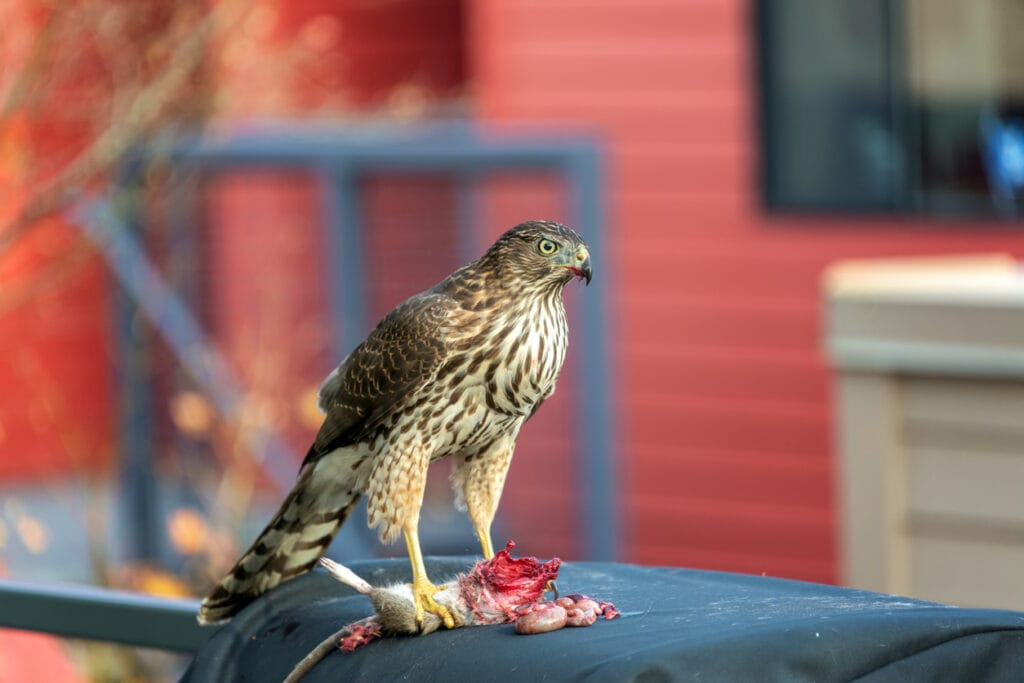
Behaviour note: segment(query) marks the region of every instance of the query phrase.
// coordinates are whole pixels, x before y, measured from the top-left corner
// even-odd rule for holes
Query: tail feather
[[[313,568],[361,497],[357,492],[345,490],[318,493],[310,483],[313,468],[308,468],[303,473],[275,516],[249,549],[202,602],[197,617],[200,624],[212,624],[228,620],[260,595],[283,582],[309,571]]]

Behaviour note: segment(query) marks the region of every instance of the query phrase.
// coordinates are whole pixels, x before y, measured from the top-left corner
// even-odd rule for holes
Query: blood
[[[347,628],[347,632],[340,638],[339,645],[340,649],[345,652],[351,652],[359,647],[367,644],[382,635],[381,625],[374,620],[370,619],[352,624]]]

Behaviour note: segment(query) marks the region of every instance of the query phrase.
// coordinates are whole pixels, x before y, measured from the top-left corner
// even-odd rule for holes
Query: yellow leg
[[[490,533],[489,526],[477,525],[475,527],[477,535],[479,539],[484,559],[489,560],[494,557],[494,553]]]
[[[410,559],[412,565],[413,579],[411,586],[416,606],[416,620],[418,625],[423,626],[425,612],[431,612],[440,618],[446,628],[450,629],[455,627],[455,620],[450,611],[434,599],[433,595],[444,588],[432,584],[427,575],[419,543],[417,529],[413,526],[404,530],[404,534]]]

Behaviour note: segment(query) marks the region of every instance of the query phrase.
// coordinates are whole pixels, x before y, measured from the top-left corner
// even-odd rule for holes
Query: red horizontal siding
[[[630,3],[630,8],[637,11],[623,11],[622,0],[582,0],[551,3],[544,0],[521,0],[503,3],[494,13],[495,21],[500,23],[503,32],[511,40],[518,38],[547,42],[572,39],[573,34],[593,35],[625,33],[646,36],[655,40],[679,41],[681,35],[724,35],[737,21],[739,9],[735,3],[651,0]],[[544,12],[545,22],[536,22],[536,12]],[[572,26],[574,30],[568,31],[566,26]]]
[[[439,282],[461,264],[456,231],[452,181],[444,176],[405,176],[389,174],[371,178],[364,185],[364,207],[367,220],[365,238],[367,281],[371,283],[370,300],[370,323],[374,324],[400,301]]]
[[[822,486],[822,478],[830,474],[827,463],[811,452],[791,454],[769,454],[755,448],[749,451],[687,448],[683,446],[674,450],[672,458],[665,458],[663,450],[649,445],[637,444],[634,449],[634,466],[630,468],[630,485],[653,498],[669,499],[681,495],[694,500],[723,501],[743,505],[777,506],[780,500],[790,501],[794,507],[818,508],[832,502],[831,486]]]
[[[637,531],[635,541],[641,544],[654,544],[670,535],[682,546],[724,552],[732,550],[741,539],[741,546],[753,554],[780,555],[811,560],[829,545],[828,535],[832,530],[831,519],[827,516],[808,515],[806,509],[775,504],[742,503],[733,501],[725,508],[718,499],[699,497],[659,497],[646,494],[627,497],[628,507],[636,512],[665,520],[664,526],[649,525]],[[683,520],[695,520],[696,524],[686,524]]]
[[[740,306],[725,307],[712,301],[697,302],[671,301],[668,294],[650,294],[646,296],[634,286],[617,298],[623,308],[632,309],[624,322],[623,333],[635,338],[672,339],[679,345],[737,348],[741,349],[764,348],[785,351],[804,350],[811,352],[819,334],[819,325],[813,314],[810,301],[805,309],[786,309],[766,302],[760,307],[757,301],[749,301]]]
[[[661,520],[662,524],[643,523],[630,540],[636,545],[638,561],[659,562],[658,557],[674,557],[674,563],[690,566],[787,576],[808,580],[829,580],[826,558],[831,554],[833,526],[829,515],[809,514],[808,510],[777,505],[723,505],[721,501],[680,497],[661,499],[641,496],[629,501],[629,509],[643,520]],[[730,556],[729,564],[708,561]],[[673,547],[676,551],[671,555],[664,552],[663,547]]]
[[[692,297],[720,297],[726,299],[770,298],[779,301],[807,305],[806,291],[817,286],[819,273],[796,258],[766,258],[758,254],[735,253],[724,249],[721,244],[709,245],[695,244],[693,248],[682,253],[660,253],[656,260],[648,258],[652,247],[626,248],[620,256],[621,268],[619,275],[628,282],[642,281],[645,287],[658,291],[684,291]]]
[[[819,558],[794,558],[784,555],[749,554],[735,551],[719,551],[702,548],[690,548],[682,549],[665,538],[658,542],[633,544],[633,562],[654,565],[683,566],[694,568],[762,575],[828,583],[833,581],[834,571],[831,560],[823,560]]]
[[[824,360],[805,354],[791,354],[759,349],[745,353],[731,349],[711,348],[694,348],[668,342],[649,343],[630,337],[619,351],[635,358],[626,386],[649,391],[653,394],[677,394],[706,398],[713,401],[746,401],[788,405],[825,405],[828,400],[828,385],[823,368]]]
[[[7,482],[18,479],[39,480],[52,476],[97,474],[112,465],[115,448],[112,361],[110,349],[110,322],[112,315],[106,294],[110,284],[101,259],[87,251],[79,261],[65,260],[50,267],[54,254],[71,244],[75,236],[72,227],[52,222],[10,249],[0,267],[0,409],[0,480]]]
[[[630,418],[627,428],[631,446],[665,446],[664,457],[669,458],[675,450],[698,447],[712,449],[751,450],[782,455],[798,453],[824,453],[829,440],[828,415],[825,405],[819,408],[780,406],[732,401],[715,402],[705,398],[693,398],[677,395],[669,396],[638,390],[623,405]]]
[[[333,334],[330,318],[324,315],[329,300],[322,284],[328,271],[323,250],[324,237],[319,228],[319,200],[311,180],[304,174],[248,172],[224,174],[208,182],[206,196],[207,235],[204,267],[210,278],[205,304],[210,333],[251,394],[252,405],[272,406],[277,397],[286,397],[280,405],[299,406],[304,396],[315,388],[337,360],[332,346]],[[309,428],[299,413],[277,409],[276,414],[264,416],[289,437],[288,441],[296,455],[303,456],[312,440]]]
[[[517,541],[524,553],[541,556],[558,556],[564,559],[579,558],[581,550],[578,510],[582,477],[574,459],[579,450],[574,442],[579,432],[574,407],[577,403],[567,382],[562,382],[557,393],[559,400],[551,400],[522,428],[506,483],[506,492],[496,525],[496,534],[504,533],[507,538],[494,538],[496,544],[502,544],[510,538]],[[571,365],[566,367],[563,376],[571,376],[576,369]]]
[[[627,95],[620,88],[610,88],[605,92],[590,93],[586,95],[561,90],[553,92],[532,91],[528,106],[522,102],[515,102],[508,105],[509,113],[501,118],[561,118],[567,120],[575,120],[582,105],[590,110],[592,116],[598,115],[604,120],[625,124],[631,121],[635,124],[638,117],[672,118],[705,115],[735,115],[737,106],[743,104],[743,99],[735,91],[723,89],[693,94],[682,94],[675,92],[644,91]],[[700,131],[694,131],[694,140],[700,140]]]
[[[276,5],[270,23],[272,29],[258,48],[270,55],[282,55],[285,62],[301,59],[291,76],[284,78],[290,105],[314,110],[342,94],[347,105],[376,106],[386,103],[397,87],[412,85],[425,97],[458,92],[463,84],[465,75],[462,46],[462,4],[457,0],[391,0],[387,2],[366,2],[362,0],[314,0]],[[223,82],[243,101],[249,96],[245,88],[250,85],[243,74],[239,83]],[[241,41],[251,40],[254,36],[242,36]]]

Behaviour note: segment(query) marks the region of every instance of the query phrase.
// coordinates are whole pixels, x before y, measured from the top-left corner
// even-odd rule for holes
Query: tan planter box
[[[843,581],[852,586],[969,606],[1024,609],[1024,271],[1009,256],[838,263],[826,272],[825,283],[828,311],[827,348],[837,370],[836,422],[842,519]]]

